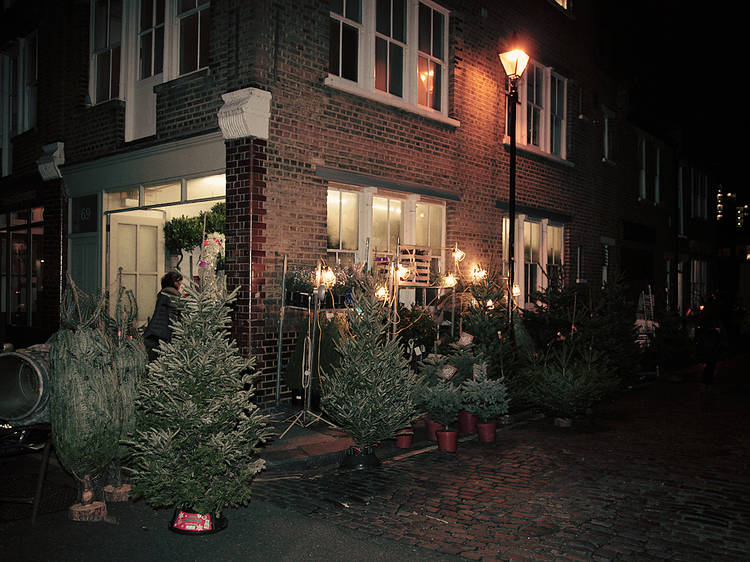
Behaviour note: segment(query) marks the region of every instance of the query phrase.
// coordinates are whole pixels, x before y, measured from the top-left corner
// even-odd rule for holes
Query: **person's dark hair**
[[[169,287],[176,287],[177,283],[182,281],[183,277],[182,274],[177,271],[169,271],[162,277],[161,282],[161,288],[163,289]]]

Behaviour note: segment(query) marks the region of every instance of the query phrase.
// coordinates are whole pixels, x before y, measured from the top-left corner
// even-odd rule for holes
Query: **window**
[[[439,271],[442,264],[442,251],[445,228],[445,205],[422,200],[414,195],[403,198],[384,193],[378,193],[371,187],[360,192],[330,186],[327,198],[327,242],[329,263],[373,262],[377,257],[392,256],[399,244],[414,245],[431,249],[433,271]]]
[[[692,168],[689,171],[689,176],[691,200],[691,218],[708,219],[708,180],[707,176],[696,169]]]
[[[0,302],[4,321],[10,325],[21,326],[36,326],[39,322],[37,317],[39,296],[44,292],[43,275],[44,261],[42,251],[42,242],[44,231],[43,214],[45,210],[41,207],[0,214]]]
[[[359,43],[361,24],[361,9],[360,0],[331,0],[329,51],[329,73],[357,82],[358,79]]]
[[[522,109],[518,112],[517,129],[517,139],[528,147],[563,158],[566,153],[566,141],[567,83],[565,79],[550,69],[535,62],[530,62],[522,78],[522,83],[519,87],[519,103]]]
[[[615,162],[615,128],[614,113],[604,107],[603,112],[603,160],[606,162]]]
[[[123,25],[122,12],[122,0],[95,0],[92,4],[92,38],[91,67],[93,103],[97,103],[119,97],[121,43],[121,34]]]
[[[359,193],[330,189],[327,198],[327,236],[328,258],[330,263],[354,264],[355,260],[355,254],[359,247]]]
[[[330,5],[329,32],[329,75],[326,81],[328,85],[419,113],[446,113],[448,29],[448,11],[428,1],[402,0],[332,0]]]
[[[708,263],[706,260],[694,259],[690,261],[691,304],[695,310],[701,304],[708,291]]]
[[[639,200],[645,201],[647,198],[647,180],[646,182],[647,174],[646,170],[647,160],[647,144],[644,139],[640,139],[639,144]]]
[[[401,97],[403,93],[403,76],[406,33],[405,0],[377,0],[376,19],[375,60],[375,88],[382,91]]]
[[[661,157],[661,151],[659,147],[656,147],[655,152],[655,159],[654,182],[654,203],[659,204],[661,199],[661,163],[660,165]]]
[[[144,79],[162,73],[164,60],[165,22],[165,0],[141,0],[140,10],[139,39],[139,78]]]
[[[515,240],[516,248],[516,257],[523,248],[523,268],[519,265],[517,259],[514,281],[523,289],[519,300],[519,305],[529,301],[534,292],[541,290],[551,285],[559,285],[563,283],[564,243],[564,226],[557,224],[552,224],[550,220],[545,218],[529,218],[524,215],[517,215]],[[509,256],[508,242],[509,234],[509,219],[504,217],[502,227],[502,239],[503,255]],[[508,261],[507,256],[503,263],[504,275],[508,275]]]
[[[210,19],[209,3],[198,0],[179,0],[178,12],[179,28],[179,75],[185,74],[208,66],[208,54]]]

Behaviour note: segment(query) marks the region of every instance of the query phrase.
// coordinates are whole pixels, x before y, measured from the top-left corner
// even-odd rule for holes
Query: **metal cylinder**
[[[17,351],[0,353],[0,421],[8,422],[14,425],[29,425],[39,423],[49,422],[48,401],[49,390],[48,367],[49,362],[48,354],[42,351],[21,349]]]

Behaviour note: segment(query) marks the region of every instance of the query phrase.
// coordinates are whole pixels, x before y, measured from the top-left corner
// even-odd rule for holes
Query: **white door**
[[[108,287],[111,295],[115,296],[120,285],[133,291],[138,305],[138,324],[145,323],[153,313],[157,293],[160,289],[160,280],[164,273],[164,237],[163,233],[164,219],[163,213],[159,211],[135,211],[126,213],[110,215],[109,258],[109,278]],[[116,305],[113,298],[110,306]]]

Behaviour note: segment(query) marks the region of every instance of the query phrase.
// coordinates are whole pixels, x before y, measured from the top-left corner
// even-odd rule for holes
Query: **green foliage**
[[[164,226],[165,246],[171,252],[176,254],[182,251],[189,251],[202,244],[203,236],[202,222],[196,217],[182,217],[175,217],[166,222]]]
[[[205,217],[205,233],[211,233],[215,232],[224,233],[225,231],[226,202],[218,202],[207,212],[201,213],[198,219],[202,229],[203,225],[203,221]]]
[[[410,309],[402,305],[398,310],[398,315],[399,321],[397,329],[402,342],[408,342],[412,341],[415,347],[423,346],[427,351],[434,347],[437,336],[437,325],[429,308],[414,304]]]
[[[225,506],[244,505],[249,501],[251,480],[265,465],[256,455],[258,445],[269,436],[266,418],[251,401],[253,394],[252,362],[240,356],[229,334],[230,304],[236,296],[236,290],[228,296],[207,277],[201,279],[201,287],[185,286],[185,297],[180,300],[181,318],[174,324],[171,343],[161,342],[158,358],[148,365],[148,372],[137,398],[138,429],[131,445],[130,469],[135,493],[155,507],[188,507],[198,512],[220,513]]]
[[[559,417],[571,417],[582,414],[595,403],[616,390],[618,386],[618,381],[601,354],[582,342],[580,338],[572,338],[549,346],[545,354],[531,359],[531,363],[524,373],[527,378],[530,400],[546,414]]]
[[[423,405],[430,419],[443,425],[444,427],[449,428],[457,423],[459,411],[462,409],[462,400],[460,391],[458,386],[451,382],[449,383],[444,383],[433,386],[426,386],[422,388],[420,394]]]
[[[285,289],[290,292],[308,293],[308,294],[312,292],[314,288],[314,282],[312,274],[310,272],[302,271],[292,271],[287,273],[285,280]]]
[[[350,334],[339,341],[336,346],[340,357],[339,364],[321,372],[321,407],[330,418],[349,434],[358,446],[367,447],[394,436],[397,430],[410,425],[417,414],[412,396],[419,380],[409,366],[399,340],[388,338],[387,310],[375,295],[375,280],[367,276],[359,287],[353,290],[353,304],[346,311]]]
[[[507,413],[509,405],[509,399],[505,383],[500,379],[493,380],[481,375],[476,380],[472,379],[465,380],[461,386],[463,408],[483,421],[489,421]]]

